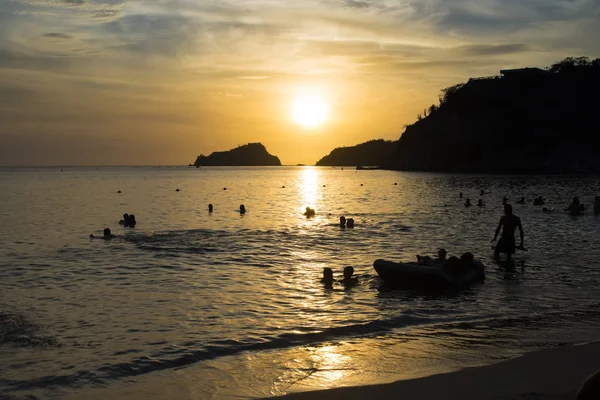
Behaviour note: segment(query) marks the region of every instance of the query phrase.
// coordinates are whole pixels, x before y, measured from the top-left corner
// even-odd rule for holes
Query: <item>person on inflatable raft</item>
[[[447,253],[445,249],[441,248],[438,251],[436,260],[430,257],[417,255],[418,265],[421,265],[440,268],[449,275],[456,278],[463,274],[473,271],[477,271],[477,279],[483,281],[485,278],[485,274],[483,268],[480,263],[476,263],[473,254],[469,252],[465,252],[460,258],[453,256],[447,259],[446,258]]]

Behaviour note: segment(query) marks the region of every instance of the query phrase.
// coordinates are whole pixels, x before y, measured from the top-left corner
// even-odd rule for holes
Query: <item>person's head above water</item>
[[[208,209],[211,213],[213,210],[213,205],[211,204],[208,205]]]
[[[343,216],[342,215],[339,219],[340,223],[341,226],[345,226],[346,222],[346,218]]]
[[[573,199],[573,203],[579,205],[580,203],[580,201],[578,197],[574,197]]]
[[[323,276],[322,281],[325,282],[333,282],[333,271],[331,268],[327,267],[326,266],[323,270]]]
[[[126,221],[128,220],[129,216],[126,212],[124,215],[123,213],[123,220]]]
[[[108,237],[112,236],[112,234],[110,228],[105,228],[103,231],[103,233],[104,237]]]
[[[243,213],[244,212],[246,212],[245,206],[242,204],[239,206],[239,211]]]
[[[511,215],[513,211],[512,208],[513,207],[509,204],[505,204],[504,207],[504,211],[506,215]]]
[[[445,249],[441,248],[440,247],[437,254],[439,259],[444,260],[446,257],[447,253]]]
[[[343,273],[344,279],[351,279],[354,273],[354,268],[351,266],[346,266],[345,268],[344,266]]]
[[[131,225],[137,224],[136,223],[135,215],[131,214],[130,214],[128,219],[128,223]]]

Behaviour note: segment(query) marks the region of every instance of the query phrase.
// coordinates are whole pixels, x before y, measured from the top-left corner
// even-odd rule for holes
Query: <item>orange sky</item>
[[[112,0],[0,0],[0,165],[106,165],[187,164],[197,156],[259,140],[285,164],[313,164],[336,146],[351,145],[377,138],[398,139],[405,124],[413,123],[418,112],[436,101],[440,89],[475,76],[494,75],[501,68],[548,65],[567,56],[589,55],[596,58],[600,52],[600,4],[594,0],[471,1],[415,0],[309,0],[298,2],[275,0],[234,1],[166,0],[148,1]],[[320,91],[329,108],[327,123],[310,131],[293,122],[290,109],[295,95],[309,87]]]

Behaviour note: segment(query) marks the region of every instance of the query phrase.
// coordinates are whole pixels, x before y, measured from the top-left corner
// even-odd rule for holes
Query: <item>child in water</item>
[[[345,285],[354,285],[358,284],[358,280],[357,278],[353,276],[354,272],[354,268],[352,266],[348,266],[344,268],[343,272],[344,278],[340,281]]]

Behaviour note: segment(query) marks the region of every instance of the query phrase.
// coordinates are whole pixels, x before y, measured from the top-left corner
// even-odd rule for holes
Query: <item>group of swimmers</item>
[[[578,197],[574,197],[572,201],[564,211],[576,216],[577,215],[582,215],[588,208],[587,206],[581,203]],[[540,195],[534,198],[532,202],[534,206],[542,206],[546,204],[546,200]],[[593,209],[595,214],[600,214],[600,196],[596,196],[594,202]],[[526,199],[523,195],[516,203],[522,205],[526,204]],[[471,207],[472,205],[470,198],[466,198],[464,205],[466,207]],[[543,207],[542,210],[545,213],[550,213],[555,210],[552,208]],[[477,207],[484,207],[485,205],[482,198],[477,201]],[[508,199],[505,195],[502,200],[502,204],[506,205],[510,204]],[[459,192],[459,198],[463,199],[463,193]],[[479,194],[483,195],[485,193],[482,189]]]
[[[346,228],[353,229],[354,227],[354,220],[353,218],[349,218],[347,219],[343,216],[341,216],[339,220],[340,222],[339,221],[340,228],[344,229]]]
[[[119,221],[119,224],[124,226],[125,227],[134,228],[137,222],[135,218],[135,215],[125,213],[127,214],[123,214],[123,219]]]
[[[343,269],[343,279],[337,281],[347,286],[352,286],[358,284],[358,279],[353,276],[354,272],[354,268],[352,266],[348,266]],[[323,276],[320,282],[324,283],[327,288],[331,288],[336,281],[334,278],[333,270],[326,266],[323,270]]]

